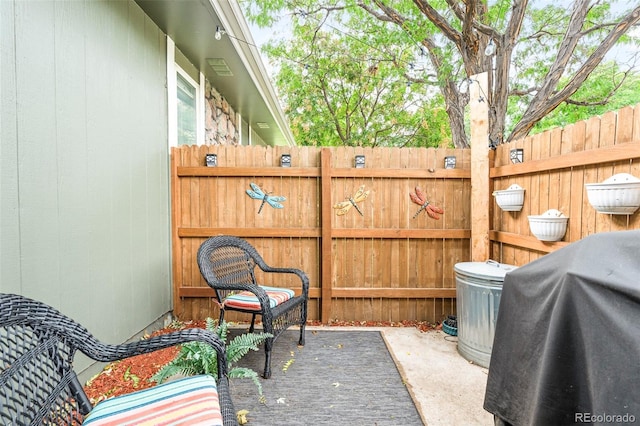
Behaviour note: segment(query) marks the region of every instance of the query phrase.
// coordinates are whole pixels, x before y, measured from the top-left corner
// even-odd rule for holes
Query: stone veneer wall
[[[237,116],[235,112],[228,103],[216,89],[212,87],[207,80],[205,90],[205,139],[204,143],[208,145],[240,145],[239,130],[237,123]]]

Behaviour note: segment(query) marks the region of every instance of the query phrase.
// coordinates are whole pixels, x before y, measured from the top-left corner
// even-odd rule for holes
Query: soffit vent
[[[217,75],[222,76],[234,76],[224,59],[220,58],[208,58],[207,61],[211,68],[215,71]]]
[[[259,128],[265,129],[270,128],[269,124],[265,122],[258,122],[256,123]]]

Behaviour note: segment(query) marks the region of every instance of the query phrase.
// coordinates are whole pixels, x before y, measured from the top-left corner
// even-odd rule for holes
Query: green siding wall
[[[1,0],[0,4],[1,24],[1,118],[0,291],[18,293],[49,303],[80,322],[101,339],[114,343],[126,340],[171,309],[169,158],[167,143],[166,37],[133,1],[49,1]]]

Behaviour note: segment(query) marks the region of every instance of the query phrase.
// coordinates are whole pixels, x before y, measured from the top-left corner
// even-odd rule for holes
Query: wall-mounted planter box
[[[613,176],[600,183],[585,184],[586,189],[589,202],[599,213],[629,215],[634,213],[640,206],[640,179],[637,178],[627,173],[620,173]]]
[[[532,215],[528,216],[530,228],[533,235],[541,241],[560,241],[564,236],[566,232],[568,217],[564,216],[559,210],[551,209],[540,215]]]
[[[524,201],[524,189],[517,184],[512,184],[508,189],[504,190],[497,190],[493,192],[496,202],[500,208],[504,211],[521,211]]]

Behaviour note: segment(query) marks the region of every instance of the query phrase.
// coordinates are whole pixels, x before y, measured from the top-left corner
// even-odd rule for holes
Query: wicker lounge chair
[[[232,236],[216,236],[208,239],[200,246],[197,259],[200,271],[209,286],[215,290],[217,300],[220,305],[220,322],[222,322],[226,310],[243,312],[253,314],[249,332],[253,332],[257,314],[262,317],[263,331],[274,336],[265,341],[265,365],[263,377],[267,379],[271,377],[271,352],[273,344],[277,337],[291,325],[300,325],[299,345],[304,345],[305,341],[304,337],[306,323],[309,280],[302,270],[291,268],[275,268],[267,265],[255,248],[243,239]],[[256,266],[266,273],[295,274],[300,279],[302,286],[301,295],[295,296],[293,290],[276,287],[266,287],[257,283],[255,273]]]
[[[15,294],[0,294],[0,343],[2,362],[0,370],[0,424],[23,425],[79,425],[83,423],[90,425],[106,424],[110,419],[112,424],[137,424],[141,414],[164,417],[174,424],[195,424],[195,422],[175,413],[187,403],[185,395],[199,403],[200,407],[190,406],[189,416],[205,418],[205,424],[237,425],[235,411],[229,394],[225,348],[224,344],[214,333],[201,329],[189,329],[121,345],[112,345],[99,342],[82,326],[45,304]],[[100,402],[94,408],[85,393],[73,369],[74,355],[78,350],[94,360],[110,362],[172,346],[189,341],[209,342],[217,352],[219,376],[217,380],[210,376],[196,376],[168,382],[154,387]]]

